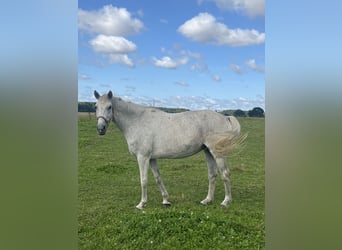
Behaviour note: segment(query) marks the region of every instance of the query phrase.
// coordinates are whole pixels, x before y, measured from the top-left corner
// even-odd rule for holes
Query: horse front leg
[[[168,199],[169,196],[161,178],[156,159],[151,159],[150,161],[150,165],[155,179],[159,187],[162,194],[163,200],[162,204],[168,206],[172,204],[168,201]]]
[[[141,199],[140,203],[136,206],[136,208],[141,209],[143,209],[147,202],[147,189],[148,175],[149,157],[144,156],[142,155],[138,155],[137,158],[138,163],[139,167],[140,174],[141,190]]]

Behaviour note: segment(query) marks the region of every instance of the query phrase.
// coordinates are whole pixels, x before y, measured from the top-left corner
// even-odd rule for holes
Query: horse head
[[[111,91],[110,91],[102,96],[100,96],[98,92],[95,89],[94,94],[94,95],[97,100],[95,107],[96,108],[97,126],[97,130],[99,135],[105,135],[107,129],[110,122],[113,118],[113,114],[112,99],[113,95]]]

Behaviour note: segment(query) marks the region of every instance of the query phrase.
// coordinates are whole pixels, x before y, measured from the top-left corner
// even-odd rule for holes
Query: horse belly
[[[199,138],[189,138],[178,136],[170,136],[170,137],[164,140],[156,140],[153,145],[152,158],[182,158],[190,156],[197,153],[203,149],[203,143],[201,139]]]

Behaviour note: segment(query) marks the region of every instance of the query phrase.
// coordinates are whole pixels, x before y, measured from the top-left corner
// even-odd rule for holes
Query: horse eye
[[[111,104],[108,108],[109,111],[112,107]]]

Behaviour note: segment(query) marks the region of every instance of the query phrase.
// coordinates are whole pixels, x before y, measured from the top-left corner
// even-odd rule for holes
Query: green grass
[[[227,159],[231,173],[232,190],[233,202],[226,208],[221,207],[220,203],[224,197],[224,190],[222,180],[218,177],[215,194],[215,201],[210,206],[202,206],[199,202],[206,197],[208,187],[207,172],[204,154],[200,153],[191,157],[177,160],[159,160],[159,167],[162,178],[170,196],[171,207],[165,207],[161,205],[162,197],[150,170],[149,172],[148,195],[148,205],[142,212],[134,208],[140,202],[140,183],[138,166],[134,157],[129,154],[126,143],[123,136],[112,123],[106,135],[101,137],[96,134],[96,119],[85,116],[79,118],[78,128],[79,185],[79,249],[261,249],[265,249],[264,178],[264,119],[252,118],[240,118],[242,133],[249,132],[245,147],[242,152],[232,152],[232,156]]]

